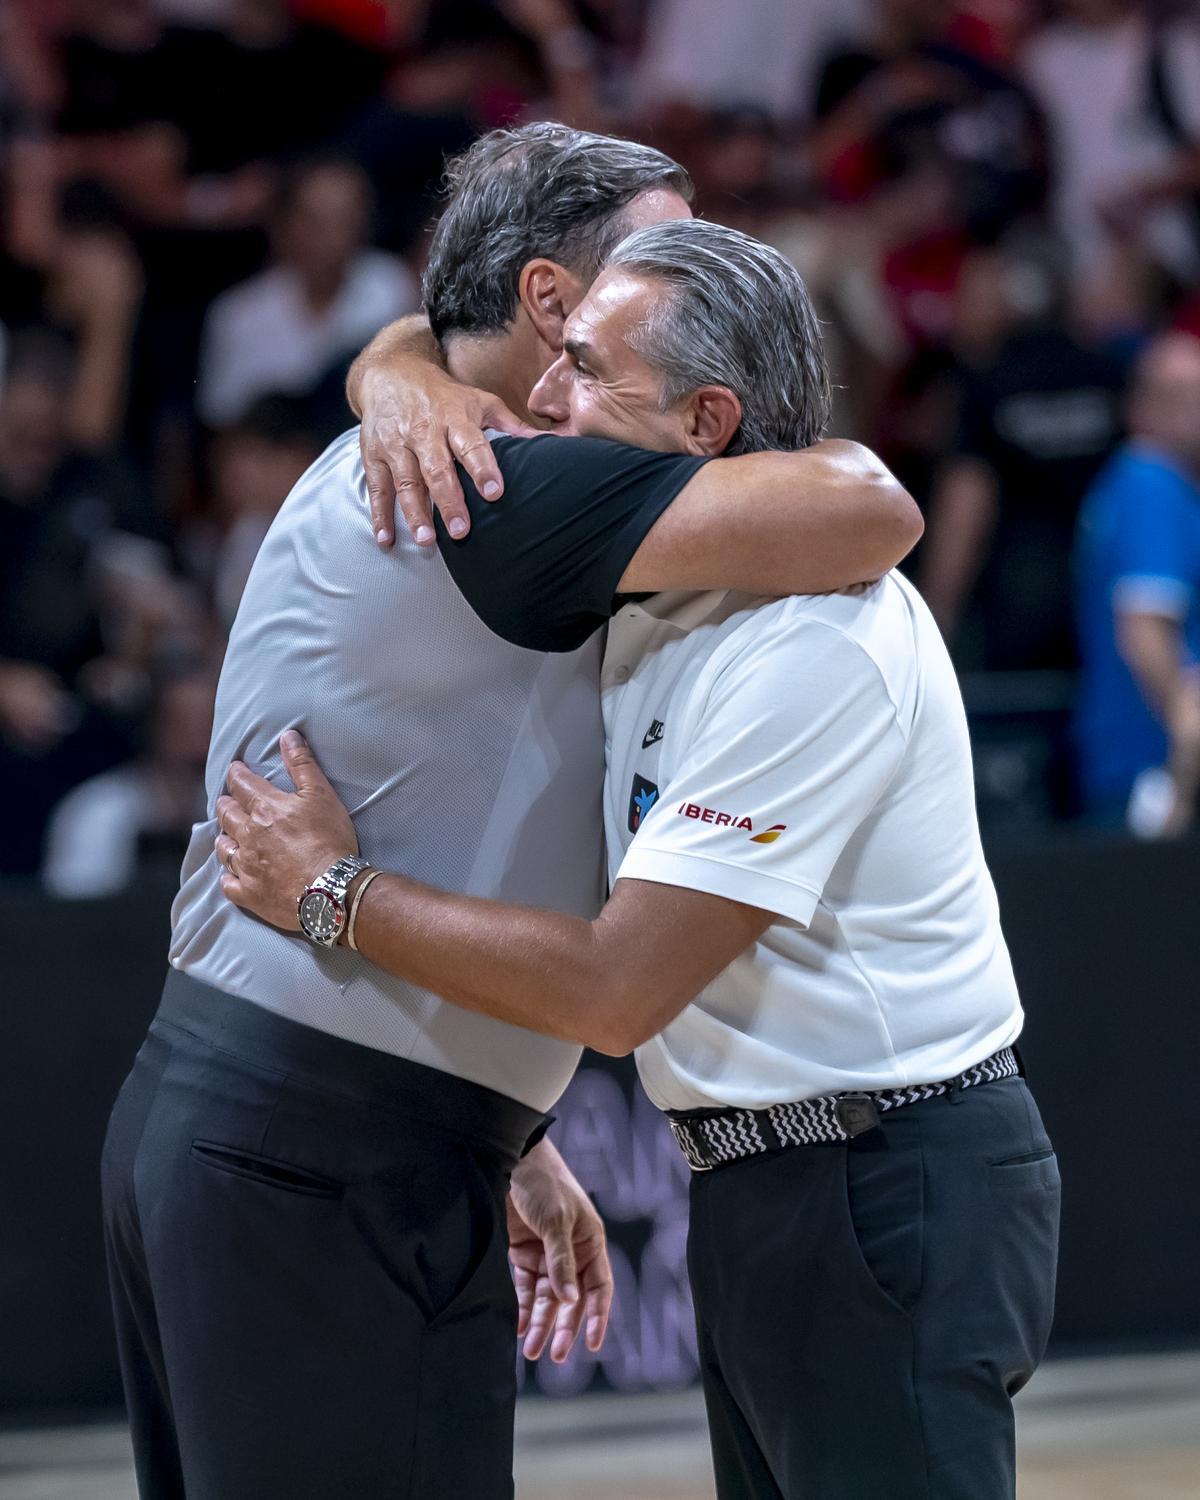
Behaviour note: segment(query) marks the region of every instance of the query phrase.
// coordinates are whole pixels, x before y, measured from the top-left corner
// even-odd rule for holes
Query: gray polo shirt
[[[207,774],[208,819],[194,828],[173,913],[170,963],[197,979],[319,1030],[475,1081],[541,1110],[552,1105],[578,1062],[578,1048],[466,1011],[384,973],[348,949],[318,950],[299,935],[285,934],[236,909],[220,892],[213,811],[231,761],[238,757],[272,780],[287,784],[277,749],[282,730],[299,728],[352,814],[363,854],[373,863],[452,891],[594,916],[604,895],[601,801],[604,741],[599,703],[600,625],[611,610],[613,589],[644,535],[697,468],[697,461],[585,440],[496,438],[507,496],[490,507],[465,483],[476,526],[462,545],[440,535],[440,552],[423,552],[403,534],[387,555],[374,545],[356,429],[336,440],[300,481],[273,524],[252,570],[229,643],[218,692]],[[536,633],[549,652],[522,645]]]

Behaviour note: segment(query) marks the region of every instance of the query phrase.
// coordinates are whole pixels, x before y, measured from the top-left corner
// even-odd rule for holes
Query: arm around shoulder
[[[621,592],[724,588],[769,595],[827,592],[879,577],[899,563],[919,540],[924,524],[917,504],[884,464],[863,445],[843,440],[827,440],[795,453],[766,452],[712,460],[696,473],[646,537],[620,580]]]

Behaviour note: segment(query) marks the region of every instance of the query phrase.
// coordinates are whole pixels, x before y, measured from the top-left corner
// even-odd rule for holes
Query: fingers
[[[573,1305],[560,1305],[556,1316],[550,1350],[551,1358],[555,1363],[562,1363],[567,1359],[578,1335],[584,1312],[584,1302],[577,1299]]]
[[[396,505],[415,541],[422,546],[432,546],[435,540],[432,506],[429,492],[422,474],[422,467],[418,456],[412,449],[405,447],[397,451],[390,463]]]
[[[249,818],[235,798],[225,795],[218,796],[215,810],[218,824],[222,831],[232,837],[236,842],[240,842],[247,837],[249,828]]]
[[[373,534],[380,547],[385,549],[391,546],[394,540],[394,516],[397,496],[391,471],[386,462],[368,459],[364,452],[364,470],[370,508]]]
[[[547,1274],[554,1293],[560,1302],[573,1305],[579,1300],[579,1294],[576,1279],[576,1261],[570,1226],[556,1227],[544,1230],[543,1243]]]
[[[525,1357],[531,1360],[539,1358],[555,1325],[555,1314],[559,1306],[547,1276],[541,1274],[536,1280],[523,1350]]]
[[[291,729],[281,734],[280,747],[282,760],[296,791],[333,790],[307,743],[297,730]]]
[[[237,878],[233,863],[233,856],[239,847],[236,840],[223,833],[214,838],[214,852],[219,862],[229,874]]]
[[[458,539],[466,535],[470,524],[465,502],[455,467],[453,454],[445,432],[433,429],[428,423],[423,423],[413,431],[413,442],[420,468],[420,476],[432,502],[441,516],[451,537]]]
[[[502,474],[493,454],[491,445],[481,430],[467,428],[449,433],[449,445],[458,460],[466,470],[479,493],[487,500],[496,500],[503,492],[504,484]]]
[[[521,1338],[525,1335],[529,1327],[537,1283],[537,1275],[529,1269],[513,1264],[514,1283],[518,1306],[517,1337]]]
[[[586,1347],[595,1354],[602,1347],[607,1331],[613,1299],[613,1284],[605,1256],[604,1278],[596,1284],[588,1287],[584,1300],[585,1336]]]
[[[253,772],[242,761],[235,761],[230,766],[226,783],[229,795],[248,813],[252,813],[256,804],[275,791],[270,782]]]

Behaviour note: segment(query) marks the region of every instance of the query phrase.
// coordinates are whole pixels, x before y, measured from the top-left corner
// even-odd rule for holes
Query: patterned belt
[[[796,1146],[843,1143],[878,1126],[882,1114],[910,1104],[1019,1075],[1020,1066],[1014,1050],[1007,1046],[954,1078],[941,1082],[868,1092],[852,1092],[775,1105],[759,1110],[733,1108],[687,1112],[668,1112],[668,1123],[692,1170],[706,1171],[749,1156]]]

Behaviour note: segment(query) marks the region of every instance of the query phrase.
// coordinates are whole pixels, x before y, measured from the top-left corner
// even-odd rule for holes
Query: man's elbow
[[[618,982],[607,987],[603,999],[594,1009],[587,1028],[589,1034],[581,1039],[591,1050],[613,1057],[627,1056],[653,1038],[683,1009],[692,997],[665,993],[645,980],[639,982],[635,979],[631,982]]]
[[[893,475],[887,474],[876,480],[875,490],[881,513],[880,530],[881,561],[886,560],[880,574],[898,565],[913,549],[922,537],[925,527],[924,517],[915,500]]]

